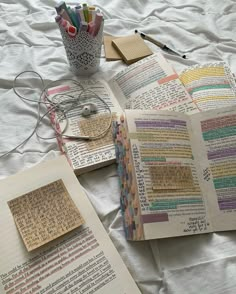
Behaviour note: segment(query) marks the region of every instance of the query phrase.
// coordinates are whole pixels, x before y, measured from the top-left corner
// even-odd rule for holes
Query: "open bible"
[[[147,110],[125,110],[120,122],[115,128],[116,132],[115,136],[117,160],[121,191],[121,207],[123,215],[126,237],[130,240],[141,240],[207,233],[215,231],[236,230],[236,222],[236,109],[231,107],[216,109],[190,115],[169,111]]]

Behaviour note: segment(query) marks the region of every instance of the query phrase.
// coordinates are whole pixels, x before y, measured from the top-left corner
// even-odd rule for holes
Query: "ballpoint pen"
[[[150,36],[138,31],[139,30],[135,30],[135,33],[139,33],[142,38],[151,42],[159,47],[163,50],[172,54],[174,54],[180,56],[185,59],[186,59],[186,55],[182,55],[179,53],[171,49],[164,44],[156,40]]]

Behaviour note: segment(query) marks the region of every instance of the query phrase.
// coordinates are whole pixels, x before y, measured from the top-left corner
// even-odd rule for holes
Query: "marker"
[[[61,14],[60,13],[62,9],[67,10],[67,7],[64,1],[62,1],[58,3],[55,7],[55,8],[57,12],[57,14]]]
[[[59,14],[62,18],[66,20],[71,24],[72,24],[72,23],[71,19],[69,15],[66,11],[67,10],[62,9]]]
[[[92,32],[92,35],[95,36],[96,36],[101,26],[103,19],[103,15],[100,13],[96,13],[95,19],[94,22],[95,26]]]
[[[55,20],[57,23],[60,23],[62,18],[60,15],[56,15]]]
[[[71,21],[70,16],[67,5],[66,4],[64,1],[62,1],[57,5],[56,4],[55,8],[57,12],[57,14],[61,15],[61,16],[67,20],[72,24],[72,19]],[[62,16],[62,12],[64,10],[63,14]]]
[[[82,21],[85,22],[84,13],[83,12],[83,8],[80,8],[76,10],[77,12],[78,14],[79,12],[81,22],[80,20],[81,23]]]
[[[70,24],[68,21],[63,18],[62,17],[59,23],[61,26],[67,30],[67,29]]]
[[[87,31],[88,27],[88,23],[84,21],[82,21],[81,24],[80,30],[83,31]]]
[[[89,22],[88,25],[87,31],[91,34],[92,34],[95,27],[95,26],[94,22]]]
[[[186,59],[186,55],[182,55],[171,49],[164,44],[156,40],[150,36],[145,34],[141,32],[138,32],[138,30],[135,30],[135,33],[139,33],[142,38],[151,42],[159,47],[163,50],[172,54],[174,54],[182,57],[182,58]]]
[[[56,22],[65,29],[70,37],[75,37],[75,36],[77,33],[77,28],[70,24],[67,20],[63,19],[60,15],[57,15],[55,18]]]
[[[75,37],[77,33],[77,31],[76,27],[75,27],[71,25],[70,24],[67,28],[68,35],[72,37]]]
[[[88,9],[88,22],[90,22],[94,21],[96,12],[96,8],[93,6],[89,6]]]
[[[86,22],[89,22],[89,16],[88,7],[86,3],[85,4],[84,2],[83,7],[84,18]]]
[[[74,10],[69,7],[68,6],[68,10],[69,16],[71,20],[73,25],[79,29],[79,26],[77,21],[77,17],[74,11]]]
[[[77,19],[78,24],[80,25],[81,21],[82,21],[80,16],[79,9],[81,8],[75,8],[75,11]]]

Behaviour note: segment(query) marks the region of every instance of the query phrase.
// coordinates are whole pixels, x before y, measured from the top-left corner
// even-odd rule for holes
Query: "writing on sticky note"
[[[96,137],[100,135],[103,131],[105,132],[110,123],[111,118],[113,121],[117,115],[113,114],[112,115],[112,119],[110,114],[103,113],[93,117],[89,117],[88,119],[81,120],[79,123],[79,127],[81,135],[84,136]],[[101,148],[106,146],[109,144],[113,144],[112,132],[112,128],[110,127],[108,131],[100,138],[93,140],[87,141],[86,144],[87,148],[90,150]]]
[[[27,193],[8,202],[8,205],[10,209],[17,227],[25,245],[28,251],[31,251],[53,240],[78,227],[84,223],[84,221],[78,209],[71,198],[62,180],[60,179],[37,189]]]
[[[194,185],[193,180],[191,168],[190,166],[172,165],[161,165],[157,166],[151,166],[149,169],[151,176],[152,182],[152,186],[153,190],[163,190],[168,189],[166,190],[177,189],[182,189],[193,188]]]

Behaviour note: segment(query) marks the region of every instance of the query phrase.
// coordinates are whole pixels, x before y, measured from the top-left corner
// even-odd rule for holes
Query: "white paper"
[[[117,293],[121,294],[130,293],[140,293],[132,278],[111,241],[105,231],[88,199],[82,189],[70,166],[64,156],[57,157],[57,159],[40,164],[24,172],[8,178],[0,182],[0,229],[1,239],[0,248],[1,252],[0,275],[0,293],[15,294],[21,293],[28,294],[45,294],[59,293],[61,294],[82,293],[86,294],[91,293]],[[81,227],[29,253],[26,249],[16,227],[8,206],[7,201],[52,182],[61,178],[75,204],[81,212],[85,222]]]

